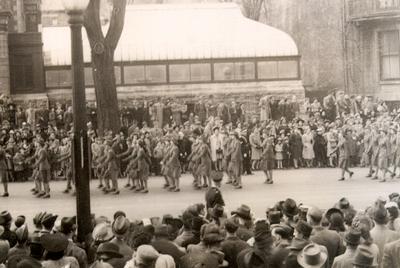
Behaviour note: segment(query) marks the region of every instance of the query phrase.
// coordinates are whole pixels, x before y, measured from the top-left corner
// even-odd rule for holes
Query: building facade
[[[349,94],[355,94],[372,95],[378,98],[389,101],[400,101],[399,68],[399,34],[400,0],[310,0],[306,1],[288,0],[282,1],[266,0],[264,13],[261,20],[290,34],[297,43],[302,56],[301,61],[302,78],[309,97],[320,97],[332,90],[343,90]]]

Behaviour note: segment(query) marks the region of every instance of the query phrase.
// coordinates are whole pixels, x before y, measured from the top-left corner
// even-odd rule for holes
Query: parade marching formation
[[[342,91],[326,95],[321,103],[317,100],[300,102],[295,98],[276,98],[269,96],[260,99],[257,115],[250,115],[245,104],[217,102],[212,97],[208,102],[202,96],[194,106],[167,99],[160,99],[155,102],[133,102],[132,108],[127,106],[121,109],[121,132],[106,131],[102,136],[97,133],[95,108],[88,107],[88,135],[91,141],[92,178],[99,181],[98,187],[106,194],[119,194],[121,189],[119,182],[121,178],[126,178],[125,188],[142,193],[149,193],[148,181],[151,176],[164,176],[166,191],[180,192],[180,178],[183,173],[190,173],[193,178],[193,188],[198,189],[219,186],[226,174],[226,183],[237,189],[243,188],[242,177],[260,169],[265,173],[265,184],[273,184],[273,169],[338,167],[342,170],[338,180],[346,180],[345,175],[352,177],[354,173],[350,168],[359,166],[369,168],[366,176],[382,182],[396,177],[397,168],[400,164],[400,110],[390,110],[385,103],[370,96],[347,96]],[[0,145],[0,175],[4,190],[3,197],[9,197],[8,181],[34,181],[32,192],[37,197],[50,198],[50,180],[66,179],[65,193],[74,193],[71,157],[72,125],[73,116],[71,107],[65,107],[59,103],[50,108],[17,107],[9,97],[1,96],[0,114],[1,122]]]

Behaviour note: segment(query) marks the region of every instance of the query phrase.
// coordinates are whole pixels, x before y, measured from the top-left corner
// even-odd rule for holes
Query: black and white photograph
[[[0,268],[341,268],[400,268],[400,0],[0,0]]]

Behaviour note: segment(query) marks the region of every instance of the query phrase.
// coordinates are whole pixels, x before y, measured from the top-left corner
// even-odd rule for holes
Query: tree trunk
[[[84,24],[91,48],[93,77],[95,90],[97,107],[98,129],[99,135],[103,136],[105,130],[112,130],[114,134],[120,131],[120,120],[115,78],[114,69],[114,53],[123,30],[126,6],[126,0],[114,0],[110,23],[106,36],[102,32],[100,17],[100,0],[91,0],[85,13],[84,20]]]
[[[114,62],[114,50],[106,46],[103,54],[92,54],[92,65],[97,107],[98,128],[100,135],[103,135],[105,130],[112,130],[114,134],[120,131],[120,123],[118,102],[117,95],[115,78],[113,60]]]

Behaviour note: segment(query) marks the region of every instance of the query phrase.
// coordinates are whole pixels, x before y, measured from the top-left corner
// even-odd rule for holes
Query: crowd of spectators
[[[278,202],[267,208],[265,215],[254,215],[250,207],[244,204],[232,211],[226,211],[223,195],[218,188],[212,187],[207,190],[204,203],[199,203],[185,207],[181,214],[177,216],[166,214],[159,217],[151,217],[143,219],[128,219],[124,211],[116,211],[112,219],[106,217],[92,215],[91,232],[83,241],[78,241],[76,234],[76,217],[63,217],[46,212],[37,213],[33,219],[27,219],[22,215],[14,217],[7,211],[0,212],[0,267],[14,268],[33,267],[64,268],[108,267],[119,268],[172,268],[176,267],[187,268],[197,267],[212,268],[222,267],[243,268],[258,267],[273,268],[277,267],[288,268],[302,267],[307,268],[331,267],[336,268],[370,267],[391,268],[400,267],[400,240],[399,193],[391,193],[388,198],[379,197],[374,203],[362,210],[355,209],[347,198],[342,198],[330,208],[323,210],[313,205],[301,204],[290,198]]]
[[[150,170],[151,174],[160,175],[162,166],[160,164],[166,136],[177,140],[182,171],[186,173],[188,166],[187,159],[190,154],[194,140],[193,134],[196,129],[203,135],[207,137],[214,169],[221,169],[226,147],[226,140],[232,130],[240,136],[244,174],[251,174],[253,170],[259,170],[265,140],[269,137],[273,138],[274,158],[276,168],[323,167],[335,167],[338,163],[338,153],[336,149],[340,138],[340,134],[345,128],[351,130],[350,151],[352,166],[367,166],[371,164],[365,155],[368,146],[365,137],[370,128],[384,129],[388,139],[396,135],[398,123],[398,110],[389,111],[385,102],[375,100],[371,97],[349,96],[339,92],[335,94],[328,94],[321,103],[317,100],[300,102],[295,98],[276,98],[268,96],[261,98],[255,114],[248,112],[248,105],[233,102],[227,103],[208,98],[202,97],[194,104],[181,103],[170,99],[160,99],[153,103],[133,101],[131,106],[121,107],[121,133],[106,132],[103,136],[112,139],[117,154],[124,153],[133,137],[144,141],[151,161]],[[7,152],[7,167],[10,181],[16,180],[24,181],[31,177],[35,151],[35,143],[39,140],[45,140],[49,152],[53,179],[66,176],[68,160],[58,161],[70,148],[70,138],[73,116],[71,107],[58,103],[49,108],[30,105],[26,108],[15,105],[9,97],[2,96],[0,102],[0,118],[1,122],[0,143]],[[98,138],[95,107],[88,106],[88,133],[94,143],[97,136]],[[121,164],[120,175],[124,175],[124,165]],[[388,129],[392,129],[394,133],[389,133]]]

